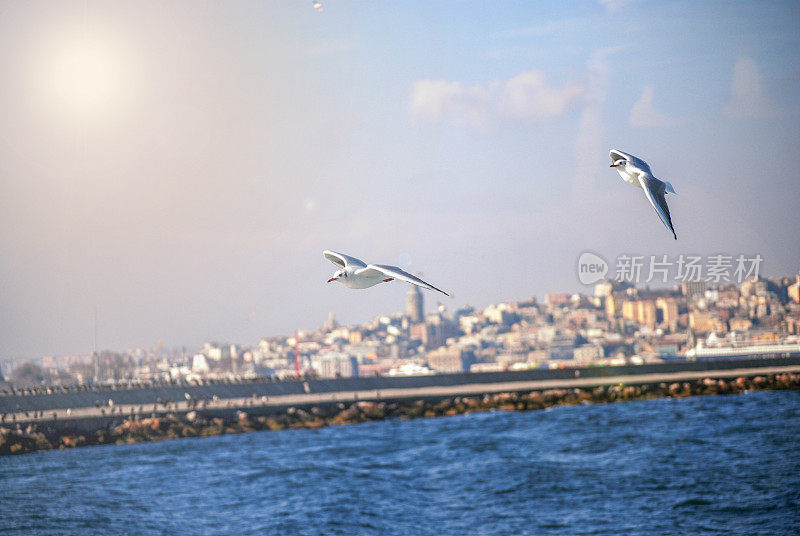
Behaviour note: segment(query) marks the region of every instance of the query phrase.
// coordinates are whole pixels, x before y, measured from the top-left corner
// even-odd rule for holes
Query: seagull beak
[[[612,168],[616,167],[616,165],[612,163],[610,166]]]
[[[336,280],[336,278],[334,277],[332,278],[330,278],[327,282],[329,283]]]

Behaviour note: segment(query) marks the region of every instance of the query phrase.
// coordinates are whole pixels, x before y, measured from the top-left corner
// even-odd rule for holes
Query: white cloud
[[[488,117],[489,113],[491,97],[488,90],[479,86],[466,87],[458,82],[448,82],[444,80],[422,80],[414,83],[412,87],[411,112],[414,116],[438,121],[448,120],[456,124],[466,124],[472,126],[478,126],[484,123]]]
[[[578,29],[585,29],[596,26],[596,19],[585,17],[577,18],[577,17],[546,21],[528,26],[505,31],[501,33],[502,36],[510,38],[527,37],[537,37],[559,35],[563,35],[569,32],[574,32]]]
[[[629,121],[632,126],[637,127],[646,127],[673,126],[680,123],[680,119],[669,116],[655,109],[653,105],[654,93],[654,89],[651,85],[644,88],[642,95],[634,104],[631,110]]]
[[[561,88],[546,86],[546,75],[541,71],[533,70],[519,74],[506,82],[503,89],[503,107],[512,116],[529,119],[539,119],[557,116],[562,114],[573,100],[584,92],[584,88],[577,84],[569,84]]]
[[[617,47],[600,49],[594,53],[587,62],[588,77],[586,91],[584,95],[584,107],[582,111],[574,148],[576,165],[576,173],[573,181],[572,190],[573,197],[577,199],[585,197],[590,192],[594,192],[598,174],[602,168],[599,164],[607,149],[603,147],[605,132],[602,119],[602,112],[607,96],[610,69],[607,58],[621,50]]]
[[[755,61],[747,57],[741,57],[735,65],[730,99],[723,110],[727,116],[737,118],[747,118],[764,117],[773,115],[774,111],[769,103],[764,91],[761,74]]]
[[[351,52],[357,48],[355,39],[349,38],[340,38],[332,39],[332,40],[311,44],[304,49],[305,53],[310,56],[330,56],[347,53]]]
[[[599,4],[606,8],[607,11],[611,12],[615,12],[625,8],[633,2],[632,0],[598,0]]]
[[[564,113],[571,102],[583,93],[584,88],[577,84],[568,84],[562,87],[547,86],[546,75],[539,70],[531,70],[520,74],[504,82],[495,81],[486,85],[465,86],[456,81],[449,82],[445,80],[423,80],[413,83],[410,109],[413,116],[438,121],[447,121],[457,125],[481,126],[500,117],[507,117],[534,120],[556,117]]]

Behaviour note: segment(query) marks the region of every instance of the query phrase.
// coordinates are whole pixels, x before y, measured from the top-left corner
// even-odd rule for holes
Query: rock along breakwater
[[[495,410],[506,411],[528,411],[563,405],[597,404],[668,397],[679,398],[700,395],[734,394],[757,390],[800,390],[800,373],[784,372],[746,377],[716,378],[710,377],[681,381],[631,385],[619,384],[538,390],[525,392],[502,392],[433,398],[331,402],[289,407],[277,413],[260,414],[245,407],[234,411],[196,410],[124,417],[110,426],[98,420],[96,430],[71,430],[67,427],[53,427],[41,422],[6,424],[0,426],[0,455],[23,454],[42,450],[63,449],[85,446],[156,441],[189,437],[203,437],[259,431],[310,428],[384,420],[393,418],[406,419],[455,415]]]

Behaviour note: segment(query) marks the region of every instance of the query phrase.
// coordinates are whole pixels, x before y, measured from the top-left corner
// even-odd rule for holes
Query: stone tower
[[[406,313],[412,323],[419,323],[423,321],[424,317],[424,309],[423,296],[420,288],[415,285],[411,285],[406,295]]]

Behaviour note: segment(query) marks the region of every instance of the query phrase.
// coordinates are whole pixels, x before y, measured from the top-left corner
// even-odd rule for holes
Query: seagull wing
[[[612,149],[609,153],[612,163],[613,163],[620,159],[626,159],[630,157],[631,156],[627,154],[615,149]]]
[[[639,181],[649,201],[656,211],[661,220],[664,224],[672,233],[675,239],[677,239],[671,220],[670,214],[665,197],[665,184],[661,181],[645,174],[639,174]]]
[[[354,257],[339,253],[327,250],[323,252],[324,257],[341,268],[349,266],[366,267],[366,263]]]
[[[379,265],[369,264],[366,268],[358,271],[356,275],[363,275],[368,277],[380,275],[406,282],[431,290],[437,291],[449,296],[449,294],[438,288],[407,272],[395,266]]]
[[[609,153],[612,163],[621,158],[628,160],[632,164],[644,172],[651,174],[653,174],[648,164],[643,160],[637,157],[619,150],[613,149]]]

